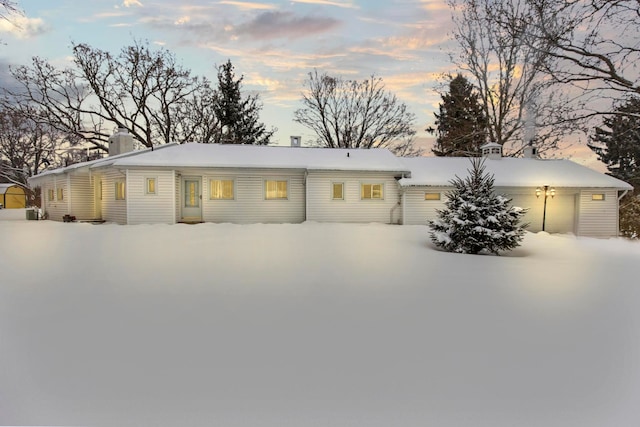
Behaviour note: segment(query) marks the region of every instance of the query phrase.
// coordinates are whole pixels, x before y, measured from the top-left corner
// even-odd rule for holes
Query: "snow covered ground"
[[[0,424],[32,425],[337,426],[637,427],[640,423],[640,244],[619,239],[600,240],[559,235],[527,234],[522,247],[503,257],[440,253],[428,242],[427,227],[335,224],[235,225],[225,224],[130,226],[74,224],[22,220],[0,222]]]

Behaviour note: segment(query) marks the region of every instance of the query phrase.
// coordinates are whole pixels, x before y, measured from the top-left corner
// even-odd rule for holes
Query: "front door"
[[[202,199],[201,178],[197,177],[183,177],[183,183],[182,187],[183,191],[182,198],[182,220],[187,221],[202,221]]]

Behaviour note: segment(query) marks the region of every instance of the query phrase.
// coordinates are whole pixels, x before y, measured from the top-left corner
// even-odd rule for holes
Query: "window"
[[[437,192],[438,193],[432,192],[426,192],[425,195],[425,200],[429,201],[440,200],[441,200],[441,193]]]
[[[60,201],[64,200],[63,193],[63,188],[58,188],[57,191],[57,200]]]
[[[234,199],[234,180],[219,180],[212,179],[210,182],[210,200],[230,200]]]
[[[265,183],[265,199],[288,199],[288,181],[284,180],[266,180]]]
[[[48,201],[50,202],[54,201],[55,194],[54,189],[50,188],[52,189],[48,189]]]
[[[332,199],[335,200],[344,200],[344,183],[332,183]]]
[[[119,181],[115,183],[115,200],[124,200],[125,198],[125,184],[123,181]]]
[[[592,194],[592,201],[604,201],[605,199],[605,194],[601,193],[595,193],[597,194]]]
[[[146,194],[151,195],[155,195],[157,190],[156,189],[156,178],[146,178]]]
[[[361,184],[361,199],[365,200],[368,199],[376,199],[380,200],[383,199],[383,184]]]

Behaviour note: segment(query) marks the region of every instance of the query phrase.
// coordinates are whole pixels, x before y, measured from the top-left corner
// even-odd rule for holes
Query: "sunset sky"
[[[440,99],[436,91],[439,75],[457,72],[449,59],[449,52],[456,46],[451,40],[451,13],[444,0],[306,0],[258,2],[226,0],[177,0],[173,1],[133,0],[19,0],[18,4],[25,16],[0,21],[0,39],[5,43],[0,48],[0,79],[6,82],[8,65],[28,64],[32,56],[40,56],[59,66],[69,65],[71,42],[82,42],[98,48],[114,52],[138,39],[170,50],[192,72],[216,80],[215,66],[231,60],[238,74],[244,74],[244,89],[259,92],[264,105],[260,118],[267,126],[279,128],[272,141],[280,145],[289,144],[290,135],[301,135],[303,144],[315,138],[309,130],[293,122],[293,112],[300,107],[301,94],[307,74],[315,69],[348,78],[363,79],[373,74],[383,78],[387,89],[397,95],[417,115],[416,126],[419,140],[428,156],[431,140],[423,130],[431,124]],[[597,168],[595,157],[584,144],[575,143],[558,154]]]

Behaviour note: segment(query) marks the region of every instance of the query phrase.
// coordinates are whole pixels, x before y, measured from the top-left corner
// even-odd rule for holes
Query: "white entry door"
[[[182,188],[183,192],[182,197],[182,205],[181,209],[182,215],[182,220],[191,221],[202,221],[202,192],[201,177],[183,177],[182,182],[183,180]]]

